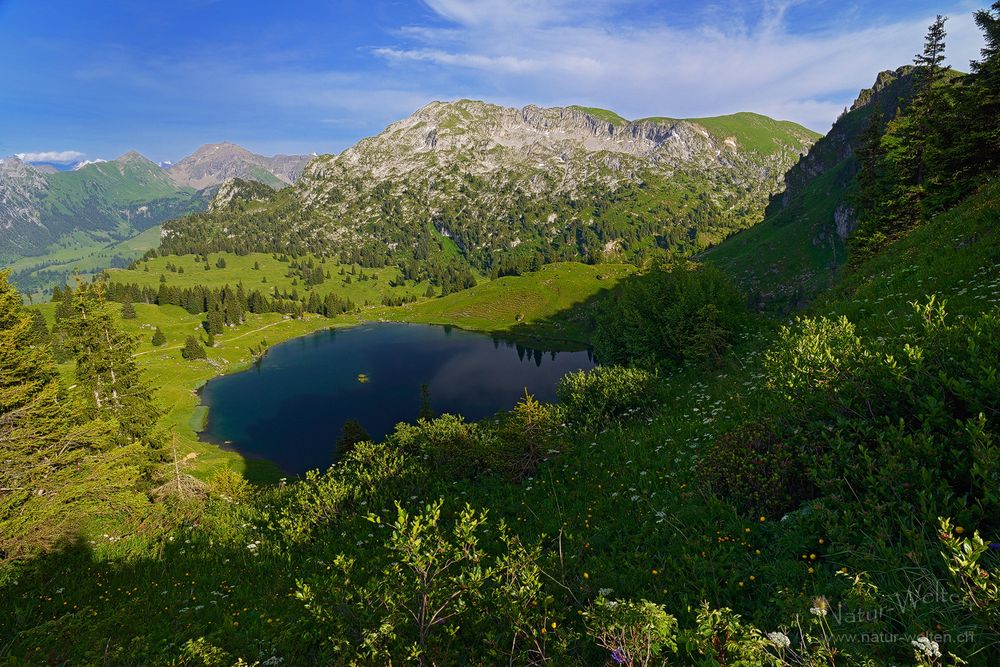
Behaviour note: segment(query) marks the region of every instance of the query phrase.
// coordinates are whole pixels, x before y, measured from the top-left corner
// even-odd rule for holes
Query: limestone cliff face
[[[434,102],[340,154],[317,158],[306,170],[297,188],[305,206],[319,210],[334,223],[359,225],[379,214],[378,209],[361,210],[359,220],[356,201],[378,184],[385,195],[422,192],[432,212],[443,210],[460,197],[464,179],[483,178],[488,185],[471,201],[461,201],[466,208],[474,208],[485,226],[481,231],[487,236],[501,223],[514,195],[535,198],[562,196],[579,197],[585,191],[599,189],[609,193],[624,186],[644,183],[652,179],[690,179],[717,198],[734,198],[740,206],[762,211],[768,196],[782,188],[781,176],[811,146],[817,135],[799,127],[746,113],[746,122],[774,123],[774,141],[765,151],[747,143],[740,134],[692,120],[654,119],[636,121],[608,120],[579,108],[504,107],[477,101]]]
[[[508,255],[557,257],[567,259],[658,247],[701,247],[760,220],[768,197],[782,188],[781,177],[819,136],[797,125],[747,113],[704,119],[653,118],[629,121],[609,111],[579,107],[506,107],[479,101],[434,102],[339,154],[315,157],[295,184],[275,195],[259,216],[180,220],[168,224],[174,248],[305,249],[387,263],[428,256],[446,237],[472,265],[485,271]]]

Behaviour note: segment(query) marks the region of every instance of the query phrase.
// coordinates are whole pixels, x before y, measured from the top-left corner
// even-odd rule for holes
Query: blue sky
[[[204,143],[230,140],[263,154],[336,152],[435,99],[476,98],[513,106],[581,104],[609,108],[628,118],[651,116],[695,117],[749,110],[796,121],[823,132],[879,70],[908,63],[921,47],[924,29],[936,13],[950,15],[948,49],[951,64],[965,71],[982,44],[970,13],[988,3],[959,0],[720,0],[712,3],[689,0],[286,0],[280,3],[229,0],[0,0],[0,155],[23,153],[64,160],[112,158],[133,148],[156,160],[177,160]]]

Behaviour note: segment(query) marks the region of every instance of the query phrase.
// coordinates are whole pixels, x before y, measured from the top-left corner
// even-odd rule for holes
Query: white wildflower
[[[791,643],[790,639],[784,632],[771,632],[767,634],[768,639],[776,646],[783,649],[790,647]]]
[[[933,659],[941,657],[941,654],[938,642],[930,640],[927,636],[922,636],[911,642],[911,643],[916,651],[928,659]]]

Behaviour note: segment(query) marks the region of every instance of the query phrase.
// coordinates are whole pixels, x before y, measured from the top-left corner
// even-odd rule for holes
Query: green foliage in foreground
[[[648,368],[703,362],[718,363],[747,323],[748,315],[744,299],[719,270],[709,266],[695,267],[684,262],[668,267],[658,267],[622,284],[611,299],[605,300],[597,315],[597,325],[593,342],[598,359],[606,363],[629,364]]]

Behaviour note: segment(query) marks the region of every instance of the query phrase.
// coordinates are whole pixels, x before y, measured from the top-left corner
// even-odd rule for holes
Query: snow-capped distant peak
[[[99,158],[95,158],[94,160],[85,160],[78,163],[73,167],[74,171],[78,170],[84,167],[92,164],[96,164],[100,163],[107,162],[107,160]]]

